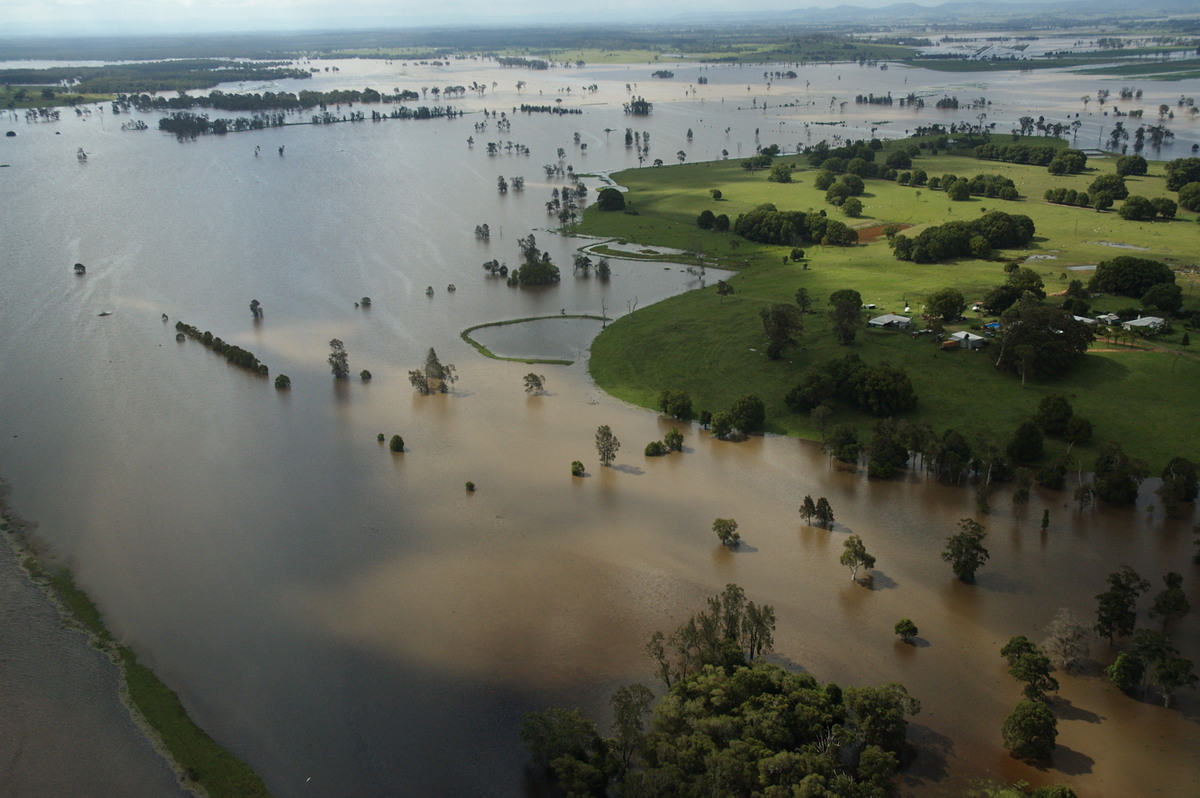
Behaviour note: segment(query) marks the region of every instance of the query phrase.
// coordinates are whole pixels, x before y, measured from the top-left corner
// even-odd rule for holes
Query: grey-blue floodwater
[[[1058,768],[1042,774],[1007,758],[997,728],[1019,695],[996,652],[1013,633],[1037,638],[1060,605],[1087,619],[1109,571],[1128,563],[1155,582],[1167,570],[1185,570],[1192,603],[1200,603],[1189,563],[1191,522],[1164,519],[1147,488],[1137,510],[1077,512],[1054,492],[1014,511],[1003,496],[986,520],[992,557],[975,587],[955,583],[937,555],[958,519],[973,514],[971,492],[911,478],[883,484],[831,469],[815,445],[775,437],[721,443],[688,426],[684,454],[648,460],[641,450],[671,426],[655,415],[608,398],[589,381],[585,363],[545,368],[546,395],[524,394],[525,364],[483,359],[458,334],[479,322],[570,313],[621,315],[700,284],[681,268],[614,259],[610,282],[570,274],[576,241],[556,235],[544,204],[561,181],[544,176],[559,147],[578,173],[638,166],[624,128],[651,133],[651,158],[701,160],[752,154],[757,143],[794,146],[837,136],[897,135],[929,122],[976,121],[977,113],[855,106],[855,93],[987,96],[1000,131],[1026,113],[1066,122],[1083,94],[1118,83],[1063,72],[952,74],[846,65],[799,68],[799,78],[769,85],[758,68],[665,64],[517,71],[466,59],[444,66],[345,60],[308,82],[224,88],[258,90],[487,85],[449,103],[470,112],[461,119],[290,127],[181,142],[157,131],[125,132],[109,108],[36,125],[9,114],[0,154],[4,241],[0,290],[0,469],[12,481],[15,508],[40,523],[39,538],[71,565],[114,629],[180,695],[199,723],[257,769],[277,795],[519,795],[527,790],[517,729],[524,712],[554,703],[581,706],[603,722],[607,695],[623,682],[653,680],[642,646],[653,629],[670,627],[729,581],[778,609],[777,655],[842,684],[901,680],[925,705],[912,731],[923,750],[902,788],[913,795],[955,794],[974,777],[1065,781],[1090,795],[1169,794],[1200,781],[1194,759],[1200,703],[1186,693],[1173,711],[1117,694],[1093,673],[1063,678]],[[531,232],[564,271],[560,285],[514,290],[480,270],[483,260],[518,261],[517,239]],[[290,393],[230,366],[194,342],[175,343],[175,320],[209,330],[293,379]],[[450,395],[417,397],[406,379],[432,346],[462,377]],[[873,590],[852,584],[836,560],[847,533],[861,534],[880,564]],[[828,496],[839,520],[832,533],[803,526],[795,510],[805,493]],[[326,363],[330,338],[344,340],[353,376],[369,368],[373,381],[333,381]],[[609,424],[623,443],[614,469],[597,466],[592,438],[597,425]],[[735,553],[717,545],[708,529],[714,516],[737,517],[747,545]],[[1143,84],[1146,108],[1198,92],[1195,82]],[[898,617],[914,618],[928,647],[896,646],[890,629]],[[583,115],[514,115],[513,105],[561,101]],[[1186,154],[1198,123],[1179,116],[1167,158]],[[1175,633],[1186,655],[1199,655],[1195,616],[1180,620]],[[634,93],[656,103],[651,117],[627,118],[620,107]],[[1079,135],[1099,139],[1110,122],[1093,104]],[[486,155],[486,141],[525,143],[533,153]],[[524,176],[525,191],[497,194],[499,176]],[[408,451],[395,456],[375,439],[401,433]],[[485,119],[482,108],[507,112],[511,130]],[[1043,507],[1053,514],[1049,535],[1037,532]],[[584,479],[568,475],[575,458],[588,466]],[[252,320],[249,300],[261,300],[266,317]],[[651,78],[657,68],[675,69],[674,81]],[[483,222],[493,231],[487,242],[472,233]],[[530,351],[545,332],[528,327]],[[1171,774],[1148,788],[1145,773]]]

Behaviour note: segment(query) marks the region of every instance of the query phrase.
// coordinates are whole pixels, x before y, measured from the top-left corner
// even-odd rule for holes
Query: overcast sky
[[[283,30],[322,27],[376,27],[511,24],[581,22],[658,21],[684,18],[697,12],[748,13],[843,5],[879,6],[895,0],[752,0],[745,4],[731,4],[726,0],[539,0],[439,0],[433,3],[410,0],[0,0],[0,36],[15,33],[203,32],[217,30]],[[925,6],[942,0],[917,0]]]

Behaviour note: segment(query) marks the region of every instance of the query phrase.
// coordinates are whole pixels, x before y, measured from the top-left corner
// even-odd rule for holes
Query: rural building
[[[1116,314],[1110,313],[1106,313],[1097,316],[1096,318],[1098,322],[1110,325],[1114,325],[1119,323],[1120,319]]]
[[[1072,316],[1075,321],[1083,323],[1090,326],[1098,323],[1097,319],[1076,315]]]
[[[987,340],[984,337],[967,331],[960,331],[950,335],[949,340],[956,341],[958,348],[970,349],[972,350],[981,348]]]
[[[868,325],[877,328],[898,329],[911,327],[911,318],[889,313],[873,318],[868,321]]]
[[[1153,316],[1147,316],[1124,322],[1123,328],[1129,330],[1144,330],[1150,332],[1156,331],[1165,326],[1165,320],[1159,317]]]

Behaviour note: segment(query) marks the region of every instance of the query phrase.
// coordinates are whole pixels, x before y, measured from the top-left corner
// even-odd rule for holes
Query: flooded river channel
[[[559,146],[578,173],[638,166],[624,127],[651,132],[651,158],[700,160],[753,153],[756,139],[792,148],[830,136],[899,135],[918,124],[969,118],[853,105],[854,93],[915,90],[992,98],[991,119],[1043,114],[1064,121],[1103,80],[1064,73],[950,75],[903,68],[814,67],[768,87],[760,69],[675,64],[676,80],[655,82],[650,65],[517,71],[469,60],[440,67],[369,61],[274,90],[497,84],[489,93],[451,102],[469,112],[461,119],[286,127],[181,143],[155,129],[129,133],[108,110],[37,125],[4,116],[0,153],[4,243],[0,276],[0,471],[13,485],[12,502],[103,609],[109,626],[179,694],[199,724],[254,766],[277,796],[523,796],[525,755],[516,733],[523,713],[552,704],[579,706],[606,725],[607,697],[620,684],[654,679],[643,645],[653,630],[672,628],[729,581],[777,609],[776,658],[843,685],[901,681],[924,705],[910,732],[921,753],[901,784],[907,796],[957,795],[977,778],[1068,782],[1086,797],[1200,794],[1200,699],[1186,690],[1173,710],[1119,694],[1091,664],[1079,675],[1061,675],[1055,768],[1039,773],[1008,758],[998,728],[1021,694],[997,652],[1016,633],[1038,640],[1059,606],[1090,620],[1106,574],[1127,563],[1156,585],[1167,570],[1183,571],[1192,605],[1200,607],[1189,520],[1166,521],[1147,485],[1137,509],[1077,512],[1062,493],[1041,494],[1015,512],[1002,494],[985,523],[992,557],[973,587],[958,583],[938,555],[960,518],[974,515],[973,493],[912,477],[885,483],[833,469],[815,444],[774,437],[722,443],[689,426],[683,454],[646,459],[641,450],[670,427],[661,417],[606,397],[587,377],[589,322],[481,329],[476,336],[502,355],[573,359],[570,367],[487,360],[458,335],[482,322],[568,314],[619,315],[700,285],[679,266],[614,259],[611,281],[571,275],[576,241],[555,234],[544,204],[562,181],[544,176]],[[516,290],[480,270],[487,259],[518,263],[517,239],[532,232],[564,272],[560,285]],[[195,342],[175,342],[178,319],[247,349],[294,385],[289,393],[229,365]],[[417,396],[406,379],[432,346],[461,376],[450,395]],[[879,562],[872,587],[855,585],[837,561],[846,535],[859,534]],[[582,115],[517,115],[502,133],[478,111],[560,99]],[[796,511],[805,494],[828,497],[838,521],[831,532],[805,526]],[[373,380],[333,381],[326,363],[330,338],[344,340],[352,375],[368,368]],[[1200,81],[1144,85],[1147,108],[1199,91]],[[592,436],[606,423],[622,442],[614,468],[599,468]],[[737,518],[745,544],[734,552],[717,545],[709,526],[715,516]],[[1200,658],[1200,612],[1180,620],[1175,635],[1186,657]],[[632,91],[656,103],[651,116],[633,121],[620,110]],[[1184,156],[1200,130],[1181,117],[1169,157]],[[898,645],[891,627],[902,616],[921,627],[917,646]],[[487,156],[485,141],[520,141],[532,154]],[[526,395],[521,378],[532,369],[546,376],[545,395]],[[496,193],[498,175],[525,177],[524,192]],[[402,434],[407,452],[393,455],[375,437]],[[1103,135],[1104,116],[1090,116],[1079,137]],[[586,477],[569,476],[574,459],[586,463]],[[262,301],[264,318],[251,318],[250,299]]]

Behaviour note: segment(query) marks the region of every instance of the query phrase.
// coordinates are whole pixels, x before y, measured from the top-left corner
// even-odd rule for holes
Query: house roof
[[[1165,323],[1164,319],[1154,316],[1145,316],[1140,318],[1124,322],[1124,327],[1156,327],[1161,326]]]
[[[952,335],[948,336],[952,339],[962,341],[979,341],[984,340],[984,337],[967,331],[961,331],[950,334]]]
[[[1073,315],[1073,319],[1079,322],[1086,324],[1096,324],[1098,320],[1088,317],[1076,315]]]
[[[870,319],[868,323],[874,326],[903,325],[911,324],[911,318],[889,313]]]

